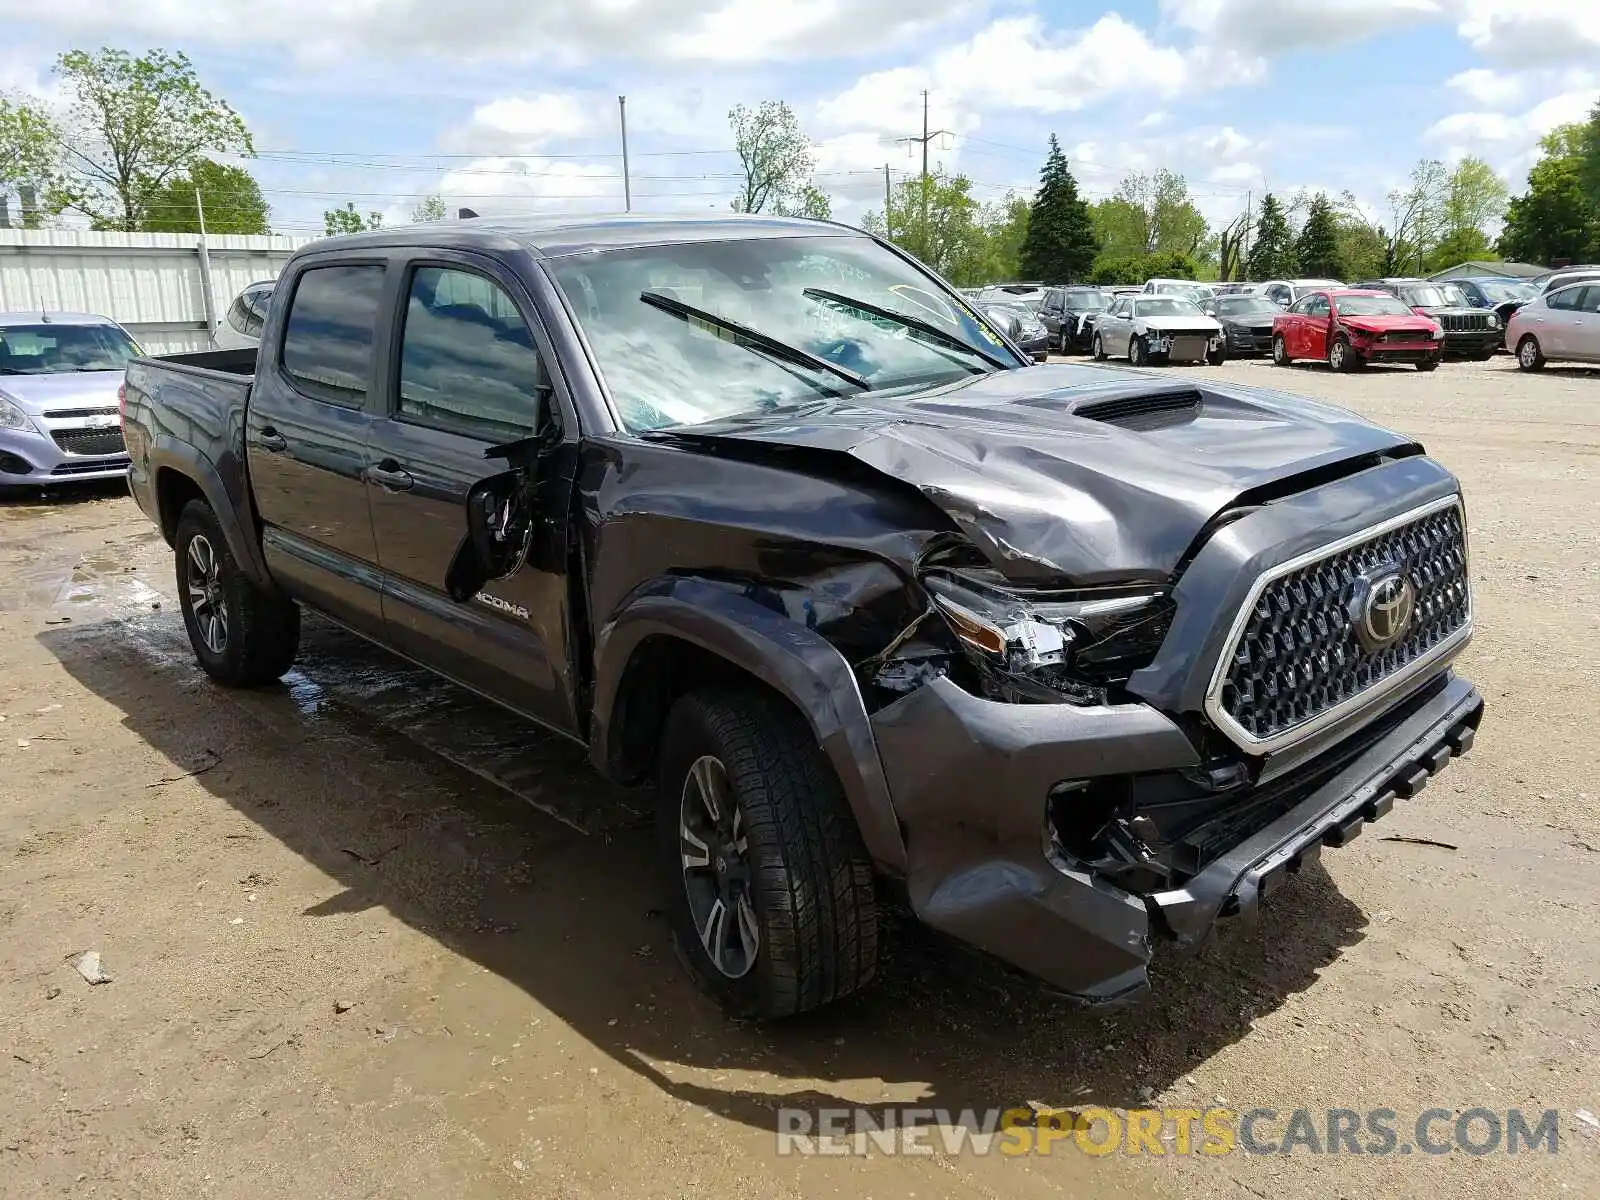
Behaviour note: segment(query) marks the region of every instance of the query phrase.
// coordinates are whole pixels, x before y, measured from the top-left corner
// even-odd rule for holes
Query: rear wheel
[[[1285,339],[1282,335],[1275,335],[1272,342],[1272,360],[1276,366],[1289,366],[1292,361],[1287,350]]]
[[[1542,369],[1547,361],[1535,336],[1531,334],[1524,336],[1519,343],[1517,349],[1517,359],[1519,368],[1528,371],[1534,371]]]
[[[673,706],[663,736],[658,799],[661,842],[673,895],[669,910],[677,951],[698,983],[732,1011],[762,1018],[782,1018],[815,1009],[870,983],[877,966],[878,930],[873,871],[836,775],[796,712],[758,689],[714,686],[687,695]]]
[[[294,603],[253,583],[238,567],[211,507],[200,499],[187,504],[180,517],[174,539],[180,609],[198,663],[210,677],[228,686],[249,687],[273,683],[289,670],[297,651],[300,628],[300,612]]]

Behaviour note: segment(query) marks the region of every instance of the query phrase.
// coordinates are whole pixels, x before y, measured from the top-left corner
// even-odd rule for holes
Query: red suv
[[[1370,362],[1414,363],[1419,371],[1435,370],[1443,354],[1443,328],[1434,320],[1420,316],[1394,296],[1371,290],[1339,289],[1313,292],[1297,301],[1289,310],[1274,317],[1272,349],[1273,361],[1282,367],[1297,359],[1325,359],[1334,371],[1351,370]]]

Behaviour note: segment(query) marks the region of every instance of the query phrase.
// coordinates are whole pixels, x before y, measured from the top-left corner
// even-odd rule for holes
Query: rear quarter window
[[[286,320],[282,346],[282,368],[305,394],[334,403],[359,407],[365,402],[371,383],[376,324],[384,283],[384,267],[377,264],[351,264],[309,268],[299,276]]]

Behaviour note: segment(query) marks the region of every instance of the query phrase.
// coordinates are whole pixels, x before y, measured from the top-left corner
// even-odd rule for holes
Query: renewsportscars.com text
[[[1060,1153],[1150,1155],[1411,1155],[1559,1153],[1560,1112],[1551,1108],[1543,1111],[1431,1108],[1409,1115],[1389,1109],[1158,1108],[1123,1110],[1095,1107],[1061,1111],[1028,1107],[983,1110],[892,1107],[877,1109],[858,1108],[782,1109],[778,1113],[777,1152],[781,1155],[903,1155],[964,1154],[1013,1156]]]

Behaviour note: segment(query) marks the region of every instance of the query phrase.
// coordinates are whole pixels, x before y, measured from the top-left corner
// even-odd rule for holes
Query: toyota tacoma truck
[[[1252,917],[1272,890],[1408,798],[1472,745],[1483,700],[1451,667],[1472,633],[1466,517],[1458,481],[1414,441],[1330,406],[1269,391],[1088,365],[1035,365],[969,302],[894,246],[842,225],[765,217],[630,217],[437,223],[326,240],[301,249],[285,267],[256,348],[131,362],[123,401],[132,493],[174,549],[181,614],[201,669],[226,686],[269,685],[290,669],[306,608],[581,743],[607,778],[655,783],[670,922],[689,971],[732,1010],[773,1018],[810,1010],[861,988],[875,975],[881,912],[891,905],[1086,1004],[1110,1005],[1143,995],[1153,953],[1199,947],[1221,920]]]

